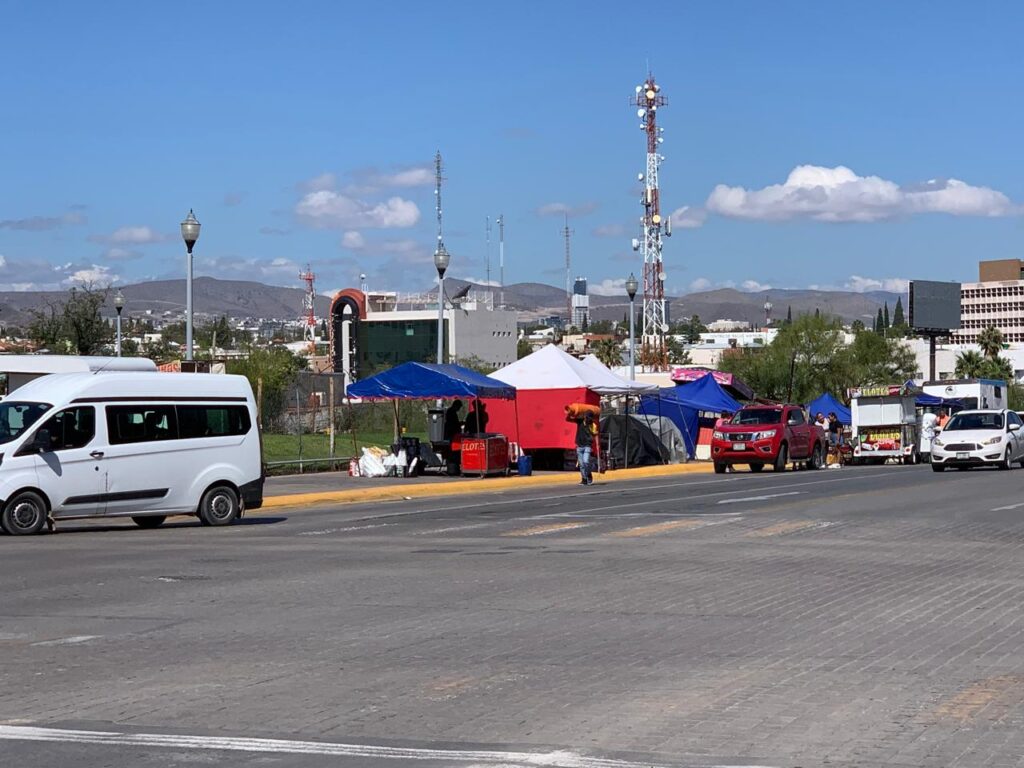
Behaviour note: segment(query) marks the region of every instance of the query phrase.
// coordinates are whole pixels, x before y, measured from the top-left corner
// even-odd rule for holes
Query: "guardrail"
[[[298,473],[303,473],[304,465],[313,464],[320,464],[324,463],[341,465],[347,468],[353,457],[349,456],[337,456],[333,457],[309,458],[301,458],[263,462],[264,466],[268,468],[292,465],[298,465]]]

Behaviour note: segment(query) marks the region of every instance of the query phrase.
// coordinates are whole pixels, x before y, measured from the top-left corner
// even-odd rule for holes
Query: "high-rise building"
[[[584,277],[577,277],[574,282],[573,291],[571,299],[571,324],[580,330],[586,330],[589,325],[589,298],[587,290],[587,279]]]
[[[980,332],[990,326],[1000,329],[1006,342],[1024,342],[1024,261],[1017,258],[979,262],[979,282],[963,283],[961,287],[961,318],[960,329],[951,334],[953,343],[974,344]]]

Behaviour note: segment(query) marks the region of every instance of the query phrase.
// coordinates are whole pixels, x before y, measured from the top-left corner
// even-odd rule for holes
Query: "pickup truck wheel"
[[[715,474],[724,474],[726,471],[727,465],[723,463],[715,462],[714,465],[714,470]]]
[[[751,463],[749,466],[751,472],[758,473],[762,471],[765,465],[761,463]],[[1021,464],[1024,465],[1024,463]]]
[[[806,463],[806,468],[809,470],[817,470],[822,468],[822,452],[820,444],[815,444],[810,457]]]
[[[786,443],[782,443],[780,447],[779,452],[774,463],[773,468],[774,472],[781,472],[785,470],[789,460],[788,451],[788,447]]]

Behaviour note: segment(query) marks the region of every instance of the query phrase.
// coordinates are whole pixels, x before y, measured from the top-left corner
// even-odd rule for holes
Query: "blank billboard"
[[[909,324],[911,328],[920,330],[945,331],[959,329],[961,320],[961,283],[930,281],[911,281],[909,293]]]

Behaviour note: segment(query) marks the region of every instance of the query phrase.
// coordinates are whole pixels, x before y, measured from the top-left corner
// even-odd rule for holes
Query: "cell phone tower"
[[[668,330],[668,320],[664,289],[665,275],[662,254],[662,236],[671,236],[671,219],[663,220],[660,207],[659,166],[665,158],[659,152],[663,130],[656,125],[657,109],[667,104],[653,75],[649,73],[644,83],[635,87],[635,101],[641,129],[645,132],[647,141],[646,172],[638,177],[645,184],[641,202],[645,212],[641,220],[641,238],[633,240],[633,250],[639,250],[642,246],[644,259],[643,278],[642,360],[651,370],[663,371],[668,369],[667,349],[665,336]]]
[[[315,275],[311,270],[310,266],[307,264],[305,271],[299,273],[299,279],[306,283],[306,288],[303,298],[303,306],[304,314],[302,319],[303,323],[303,338],[311,342],[315,341],[316,331],[315,300],[316,296],[315,289]]]

